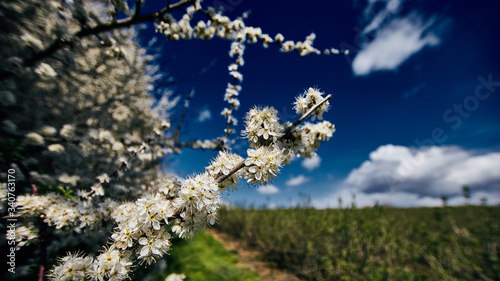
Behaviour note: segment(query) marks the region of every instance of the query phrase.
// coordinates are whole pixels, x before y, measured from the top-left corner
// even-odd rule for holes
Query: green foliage
[[[57,185],[58,186],[47,185],[39,181],[34,181],[33,184],[34,184],[39,188],[38,193],[41,194],[47,194],[52,192],[55,193],[59,194],[72,200],[75,200],[75,197],[73,195],[73,191],[69,186],[65,186]]]
[[[21,146],[19,142],[0,141],[0,160],[3,160],[10,164],[16,162],[17,160],[21,160],[25,158],[25,157],[21,155],[25,152],[25,149]]]
[[[429,208],[416,208],[404,209],[380,207],[369,209],[339,209],[321,210],[311,209],[246,210],[241,208],[221,210],[219,229],[243,240],[262,251],[267,259],[308,280],[500,280],[500,207],[468,206],[463,207]]]
[[[171,273],[183,273],[187,276],[186,281],[244,281],[261,281],[255,273],[245,269],[236,267],[237,261],[235,254],[228,251],[217,241],[210,235],[205,233],[201,233],[191,240],[187,240],[179,239],[174,241],[172,250],[166,258],[167,264],[166,271],[159,275],[159,280]]]

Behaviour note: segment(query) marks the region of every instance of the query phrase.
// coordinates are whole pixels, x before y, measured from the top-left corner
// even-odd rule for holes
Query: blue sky
[[[224,201],[249,205],[287,206],[295,204],[307,194],[316,207],[338,207],[338,197],[342,197],[345,204],[350,204],[354,192],[357,206],[371,206],[376,203],[400,206],[440,206],[442,195],[448,196],[451,205],[463,204],[461,186],[471,186],[473,204],[485,196],[490,204],[500,203],[500,42],[498,35],[500,4],[493,0],[463,1],[413,1],[409,0],[329,1],[257,1],[241,0],[237,1],[206,1],[201,4],[205,7],[214,3],[226,3],[226,15],[233,18],[251,10],[247,25],[258,27],[273,37],[281,32],[287,40],[301,41],[313,31],[317,36],[313,45],[321,50],[330,47],[350,50],[350,55],[300,57],[297,53],[281,53],[275,45],[265,49],[259,44],[246,46],[240,109],[235,115],[241,123],[245,112],[255,104],[274,106],[285,120],[293,120],[292,103],[295,97],[309,87],[314,86],[333,96],[331,109],[324,117],[336,125],[337,130],[332,139],[321,146],[316,159],[305,161],[299,159],[285,167],[271,186],[257,188],[241,184],[240,190],[224,196]],[[214,138],[222,134],[225,122],[219,112],[226,106],[222,97],[230,79],[226,68],[232,61],[228,55],[230,42],[219,40],[166,42],[164,38],[146,31],[141,37],[145,45],[152,35],[157,37],[163,73],[177,81],[208,68],[206,73],[172,86],[175,93],[184,97],[194,88],[196,93],[191,103],[181,138],[186,141],[195,138]],[[202,172],[216,153],[209,151],[196,151],[187,149],[180,155],[169,158],[166,168],[182,176]],[[243,141],[234,150],[243,154],[246,148]],[[174,121],[179,112],[172,116]]]

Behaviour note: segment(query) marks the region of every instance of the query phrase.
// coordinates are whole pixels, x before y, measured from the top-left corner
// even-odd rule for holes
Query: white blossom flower
[[[244,178],[246,178],[249,183],[253,184],[257,183],[262,184],[266,184],[270,180],[276,177],[280,170],[282,161],[282,150],[274,146],[262,146],[256,149],[249,149],[247,152],[248,156],[245,162]]]
[[[142,247],[139,252],[139,259],[143,259],[145,261],[149,264],[153,262],[155,257],[159,256],[160,258],[165,253],[167,253],[170,248],[170,235],[164,230],[154,231],[154,230],[147,233],[147,236],[139,238],[138,242]]]
[[[26,135],[27,142],[30,144],[35,145],[43,145],[44,143],[44,138],[40,135],[34,132],[31,132]]]
[[[112,246],[103,253],[96,257],[96,261],[93,265],[93,269],[95,273],[99,278],[97,278],[101,280],[104,278],[112,280],[122,280],[127,279],[132,263],[129,259],[129,256],[112,245]]]
[[[295,43],[293,41],[289,40],[290,41],[285,41],[282,45],[280,50],[283,52],[290,52],[294,49],[295,45]]]
[[[134,241],[138,238],[133,236],[139,232],[134,231],[131,229],[127,227],[124,228],[120,229],[119,228],[119,232],[114,232],[111,236],[111,237],[115,242],[116,247],[123,250],[127,248],[131,247],[134,245]]]
[[[331,47],[330,52],[333,54],[339,54],[340,52],[338,49],[332,48]],[[347,55],[348,54],[348,50],[344,53]]]
[[[112,113],[112,118],[118,121],[122,121],[127,119],[131,113],[130,109],[124,105],[123,104],[119,104],[117,107],[112,110],[111,115]]]
[[[78,228],[82,229],[88,226],[93,226],[97,218],[94,213],[83,212],[83,210],[79,213],[85,213],[85,214],[79,217],[80,222],[81,222]]]
[[[206,168],[210,175],[214,176],[215,179],[222,175],[227,176],[231,170],[237,166],[243,159],[242,157],[236,154],[223,151],[220,151],[218,156],[212,161],[211,165]],[[220,184],[221,191],[227,190],[227,187],[231,187],[232,189],[237,190],[236,182],[239,182],[240,172],[234,173]]]
[[[76,175],[70,175],[63,173],[65,174],[61,174],[58,178],[59,181],[65,184],[68,184],[72,186],[76,186],[78,181],[80,180],[80,176]]]
[[[317,89],[313,88],[309,88],[305,93],[297,97],[294,103],[294,108],[297,114],[303,114],[307,112],[311,108],[323,100],[323,93]],[[329,101],[326,101],[313,112],[311,120],[314,121],[317,117],[320,121],[323,119],[322,114],[328,111],[330,105]]]
[[[116,142],[112,142],[112,147],[110,148],[114,151],[121,152],[124,150],[125,150],[125,146],[123,145],[124,144],[118,141],[114,141]]]
[[[124,203],[117,207],[112,211],[111,217],[119,224],[120,228],[126,228],[135,229],[138,223],[137,219],[139,215],[138,212],[137,206],[135,203],[131,202],[126,202],[128,203]]]
[[[85,257],[78,253],[73,254],[69,254],[59,260],[59,264],[50,270],[49,279],[54,280],[83,280],[88,278],[93,275],[93,267],[94,261],[92,257]]]
[[[267,34],[263,34],[262,36],[261,34],[261,40],[263,41],[263,45],[266,49],[268,47],[270,43],[273,43],[273,39]]]
[[[67,124],[63,126],[59,133],[60,133],[61,136],[65,138],[69,138],[73,135],[74,129],[73,125],[69,124]]]
[[[28,33],[23,33],[25,34],[21,35],[21,39],[27,44],[35,47],[39,49],[43,49],[44,47],[44,46],[41,40],[37,38],[35,38],[32,34]]]
[[[57,134],[57,132],[56,128],[55,128],[51,126],[43,126],[41,130],[40,131],[41,134],[47,136],[53,136]]]
[[[26,224],[28,225],[23,225],[16,227],[14,237],[15,237],[16,245],[17,250],[18,250],[22,247],[30,244],[39,237],[38,233],[38,229],[32,224]]]
[[[52,67],[48,64],[41,62],[35,70],[35,74],[36,73],[42,77],[47,78],[51,78],[57,76],[57,74]]]
[[[64,150],[65,150],[63,145],[59,144],[51,144],[53,145],[49,145],[47,148],[49,151],[57,154],[64,152]]]
[[[277,33],[279,34],[276,34],[275,39],[274,39],[276,43],[280,44],[284,41],[284,37],[281,33]]]
[[[231,45],[230,51],[229,53],[230,57],[233,57],[237,55],[242,55],[245,49],[245,46],[240,42],[233,42]]]
[[[243,80],[243,76],[240,72],[236,71],[231,71],[230,74],[234,79],[241,81]]]
[[[283,132],[283,128],[279,121],[276,110],[271,107],[266,107],[262,108],[256,107],[250,110],[247,114],[245,118],[245,129],[242,135],[248,138],[252,146],[258,146],[258,144],[263,144],[271,141],[275,141],[282,136]]]
[[[314,124],[307,122],[299,128],[297,132],[300,132],[300,137],[294,134],[297,138],[301,140],[302,145],[298,145],[292,144],[289,148],[296,153],[300,154],[304,158],[309,158],[314,156],[316,151],[320,146],[322,142],[330,139],[335,131],[335,126],[328,121],[324,121],[320,123]]]

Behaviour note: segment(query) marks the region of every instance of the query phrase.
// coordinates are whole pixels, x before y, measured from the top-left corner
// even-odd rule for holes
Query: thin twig
[[[180,133],[181,128],[185,118],[185,116],[188,110],[191,103],[191,99],[194,97],[195,93],[195,91],[193,87],[190,93],[186,98],[184,102],[184,107],[179,120],[176,130],[177,131]]]
[[[284,131],[284,135],[282,138],[287,135],[290,131],[296,127],[301,123],[311,114],[320,106],[324,103],[332,98],[332,95],[330,94],[326,96],[324,100],[314,106],[305,113],[302,117],[297,120],[289,127]]]
[[[283,140],[287,135],[289,133],[302,122],[310,115],[320,106],[327,101],[332,98],[332,97],[331,93],[330,95],[326,96],[322,101],[315,105],[304,114],[296,121],[289,127],[285,130],[284,135],[279,138],[279,140]],[[220,183],[231,176],[232,175],[242,168],[245,167],[245,160],[247,159],[244,159],[236,166],[232,169],[231,169],[227,175],[221,175],[221,176],[217,178],[216,183]]]
[[[138,18],[140,16],[140,12],[142,4],[142,0],[136,0],[136,6],[134,11],[134,15],[133,18]]]
[[[45,266],[47,262],[47,251],[46,234],[47,236],[46,226],[43,220],[43,218],[39,217],[38,219],[38,223],[40,227],[39,238],[40,236],[39,245],[39,249],[40,253],[39,262],[38,281],[42,281],[44,280],[45,270]]]

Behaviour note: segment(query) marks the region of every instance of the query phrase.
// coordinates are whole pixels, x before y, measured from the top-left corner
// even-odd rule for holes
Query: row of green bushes
[[[266,210],[260,209],[224,208],[220,211],[219,229],[262,251],[267,259],[307,280],[500,280],[500,207],[465,206],[461,207],[399,209],[382,207],[367,209],[338,209],[318,210],[309,208]]]

